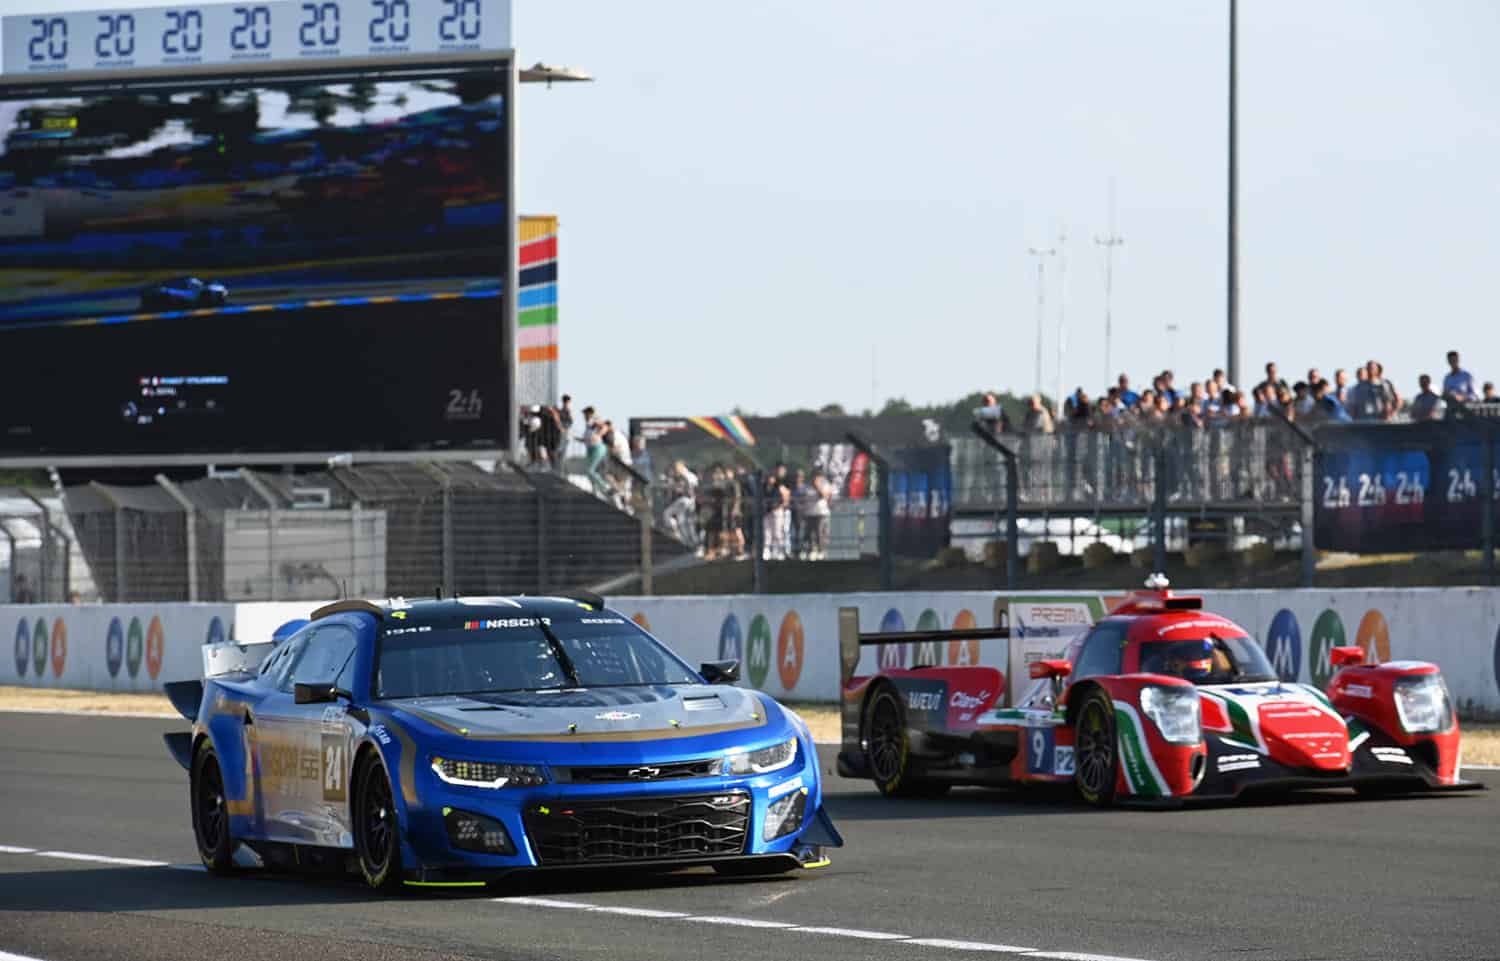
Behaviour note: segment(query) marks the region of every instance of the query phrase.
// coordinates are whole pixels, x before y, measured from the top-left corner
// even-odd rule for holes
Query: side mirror
[[[1336,668],[1364,663],[1365,657],[1363,649],[1358,646],[1335,646],[1330,649],[1329,656],[1330,665]]]
[[[313,684],[295,683],[294,688],[294,699],[296,704],[334,703],[341,697],[351,699],[349,692],[343,691],[330,684]]]
[[[1053,678],[1061,679],[1071,674],[1074,665],[1067,659],[1043,659],[1030,663],[1029,668],[1029,674],[1032,679]]]
[[[734,660],[703,662],[700,667],[700,673],[708,684],[733,684],[740,679],[740,661]]]

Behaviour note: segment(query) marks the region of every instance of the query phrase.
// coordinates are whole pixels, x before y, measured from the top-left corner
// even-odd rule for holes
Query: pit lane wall
[[[899,631],[994,625],[1000,618],[1012,628],[1012,640],[864,648],[858,673],[873,673],[878,667],[923,664],[984,664],[1002,668],[1011,680],[1011,697],[1026,685],[1025,662],[1054,653],[1124,598],[1124,593],[1022,593],[977,591],[655,597],[610,597],[611,606],[641,623],[691,662],[732,658],[742,661],[742,684],[796,702],[837,702],[839,687],[837,609],[857,606],[863,631]],[[1235,620],[1261,640],[1282,678],[1323,685],[1330,675],[1328,652],[1333,645],[1358,644],[1372,660],[1421,659],[1438,663],[1458,706],[1466,716],[1500,717],[1500,591],[1474,588],[1428,589],[1204,591],[1205,607]],[[0,638],[13,638],[13,658],[0,662],[0,684],[123,691],[157,691],[165,681],[201,676],[201,644],[223,639],[262,640],[286,620],[306,616],[318,603],[73,605],[0,605]]]

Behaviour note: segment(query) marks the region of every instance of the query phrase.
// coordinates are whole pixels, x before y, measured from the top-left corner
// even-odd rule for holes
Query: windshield
[[[489,692],[555,690],[578,687],[666,685],[700,683],[700,679],[674,655],[631,622],[619,617],[604,616],[565,621],[529,617],[391,626],[381,633],[375,696],[389,698]]]
[[[1140,671],[1182,678],[1197,684],[1214,684],[1247,681],[1274,681],[1278,677],[1257,642],[1250,637],[1241,635],[1228,637],[1212,636],[1201,640],[1155,641],[1142,643],[1140,650]]]

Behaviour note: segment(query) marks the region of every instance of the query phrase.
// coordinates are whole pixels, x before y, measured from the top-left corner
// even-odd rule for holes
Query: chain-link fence
[[[1299,454],[1304,443],[1290,427],[1279,419],[1201,427],[1136,426],[1114,430],[1063,430],[1053,434],[1003,435],[1018,457],[1018,499],[1024,507],[1087,511],[1097,508],[1148,509],[1158,495],[1158,474],[1166,485],[1165,495],[1170,505],[1222,509],[1292,508],[1298,503],[1302,469]],[[1005,476],[1000,454],[976,438],[953,439],[954,506],[957,512],[989,509],[1005,503]]]
[[[646,544],[658,560],[684,555],[683,546],[552,473],[522,473],[504,466],[492,473],[470,465],[392,464],[338,468],[298,475],[238,471],[177,483],[159,477],[152,487],[121,487],[95,483],[66,489],[63,499],[82,555],[91,570],[99,598],[109,601],[175,601],[315,600],[341,596],[421,596],[439,591],[469,595],[538,593],[592,584],[638,569]]]
[[[66,602],[81,587],[87,587],[72,563],[74,535],[61,499],[51,489],[0,487],[0,602],[25,603]]]

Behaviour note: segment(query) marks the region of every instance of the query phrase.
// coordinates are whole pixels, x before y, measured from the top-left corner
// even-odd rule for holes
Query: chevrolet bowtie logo
[[[627,774],[630,778],[640,780],[649,780],[657,777],[660,773],[660,769],[656,767],[646,766],[628,770]]]

